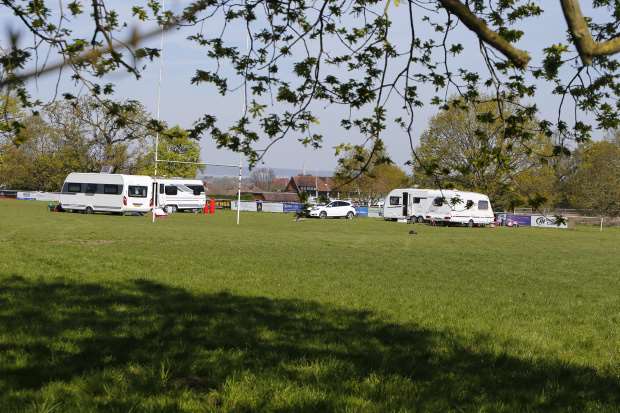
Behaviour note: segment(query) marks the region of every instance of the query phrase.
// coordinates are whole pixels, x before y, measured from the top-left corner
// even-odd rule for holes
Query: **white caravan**
[[[478,193],[453,190],[433,190],[428,193],[432,198],[431,202],[424,216],[425,220],[433,222],[438,222],[446,224],[455,223],[455,224],[472,226],[477,225],[487,225],[494,222],[494,215],[490,201],[487,195]]]
[[[82,211],[86,213],[102,212],[129,213],[133,212],[142,213],[150,211],[153,206],[153,200],[152,193],[153,181],[151,177],[145,176],[99,173],[70,173],[65,180],[60,196],[60,204],[64,210],[73,211]]]
[[[392,190],[385,199],[383,206],[383,216],[385,220],[412,219],[418,222],[423,222],[427,211],[434,197],[431,193],[435,190],[412,188],[401,188]]]
[[[157,190],[155,196],[155,204],[171,212],[186,210],[196,211],[204,208],[206,201],[206,196],[204,192],[204,187],[201,180],[187,180],[179,178],[174,179],[160,178],[156,178]],[[200,188],[194,188],[198,186],[199,184]]]

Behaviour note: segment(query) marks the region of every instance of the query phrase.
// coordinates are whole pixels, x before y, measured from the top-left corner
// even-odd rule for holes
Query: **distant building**
[[[245,193],[251,195],[254,200],[258,200],[266,202],[299,202],[299,195],[295,192],[270,192],[254,191]]]
[[[308,193],[309,196],[318,196],[332,197],[334,185],[332,177],[322,177],[310,175],[298,175],[290,178],[285,189],[286,192],[294,192],[299,195],[303,193]]]
[[[288,178],[274,178],[271,184],[272,190],[272,191],[279,192],[285,191],[287,187],[287,185],[290,179]]]

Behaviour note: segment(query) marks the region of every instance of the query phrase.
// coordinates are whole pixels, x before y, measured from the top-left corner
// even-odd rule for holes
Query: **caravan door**
[[[402,215],[406,218],[410,217],[409,210],[409,193],[407,192],[403,192],[402,197]]]

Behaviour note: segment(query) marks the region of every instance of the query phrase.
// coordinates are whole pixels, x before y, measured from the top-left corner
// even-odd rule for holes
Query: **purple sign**
[[[504,225],[509,225],[511,222],[513,226],[515,223],[519,226],[531,226],[531,216],[527,215],[522,215],[506,214],[505,213],[504,218],[505,216]]]

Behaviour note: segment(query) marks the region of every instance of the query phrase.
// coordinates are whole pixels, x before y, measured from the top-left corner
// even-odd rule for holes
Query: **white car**
[[[317,206],[313,207],[310,211],[310,217],[318,217],[323,219],[329,217],[339,217],[351,219],[357,215],[357,213],[355,209],[350,202],[346,201],[333,201],[326,205],[322,206]]]

